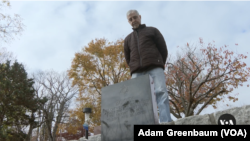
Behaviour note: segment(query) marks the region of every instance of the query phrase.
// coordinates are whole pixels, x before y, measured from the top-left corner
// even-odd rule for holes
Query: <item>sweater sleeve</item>
[[[127,42],[127,38],[125,38],[124,43],[124,55],[127,63],[129,66],[130,58],[130,52]]]
[[[156,45],[163,59],[164,64],[165,64],[168,56],[168,52],[166,43],[165,42],[164,38],[160,32],[156,27],[155,30],[155,39],[154,37]]]

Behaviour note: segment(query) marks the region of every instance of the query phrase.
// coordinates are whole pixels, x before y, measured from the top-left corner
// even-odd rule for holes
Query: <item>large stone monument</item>
[[[159,124],[156,100],[154,92],[154,88],[153,79],[148,75],[144,75],[133,79],[102,88],[101,114],[101,141],[133,141],[134,139],[133,135],[134,133],[133,129],[135,124],[141,124],[146,125],[155,124]]]

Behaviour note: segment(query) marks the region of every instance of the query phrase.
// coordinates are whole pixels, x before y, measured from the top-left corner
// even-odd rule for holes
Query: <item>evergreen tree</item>
[[[12,65],[10,60],[7,60],[6,63],[1,63],[0,66],[0,129],[0,140],[10,140],[13,138],[28,139],[29,141],[29,137],[22,132],[21,126],[26,125],[26,126],[30,125],[32,130],[36,124],[34,116],[34,113],[46,102],[46,98],[40,99],[35,97],[35,91],[33,87],[34,82],[33,79],[29,79],[23,65],[15,61]]]

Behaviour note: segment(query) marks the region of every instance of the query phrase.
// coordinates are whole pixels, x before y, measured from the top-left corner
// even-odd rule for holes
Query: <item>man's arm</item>
[[[164,39],[162,35],[158,29],[156,27],[155,29],[155,37],[154,39],[157,47],[159,51],[162,56],[164,64],[166,63],[166,60],[168,56],[168,52],[166,44]]]
[[[124,43],[124,55],[127,63],[129,66],[130,58],[130,52],[127,41],[127,38],[125,38]]]

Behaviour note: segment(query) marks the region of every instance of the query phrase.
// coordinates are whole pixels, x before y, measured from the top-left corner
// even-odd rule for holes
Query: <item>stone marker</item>
[[[94,135],[101,134],[101,126],[97,126],[95,127],[94,128]]]
[[[101,113],[101,141],[133,141],[134,139],[133,135],[134,133],[133,129],[135,124],[141,124],[146,125],[155,124],[159,124],[159,120],[158,116],[156,100],[154,92],[154,88],[153,79],[148,75],[144,75],[133,79],[102,88]]]

